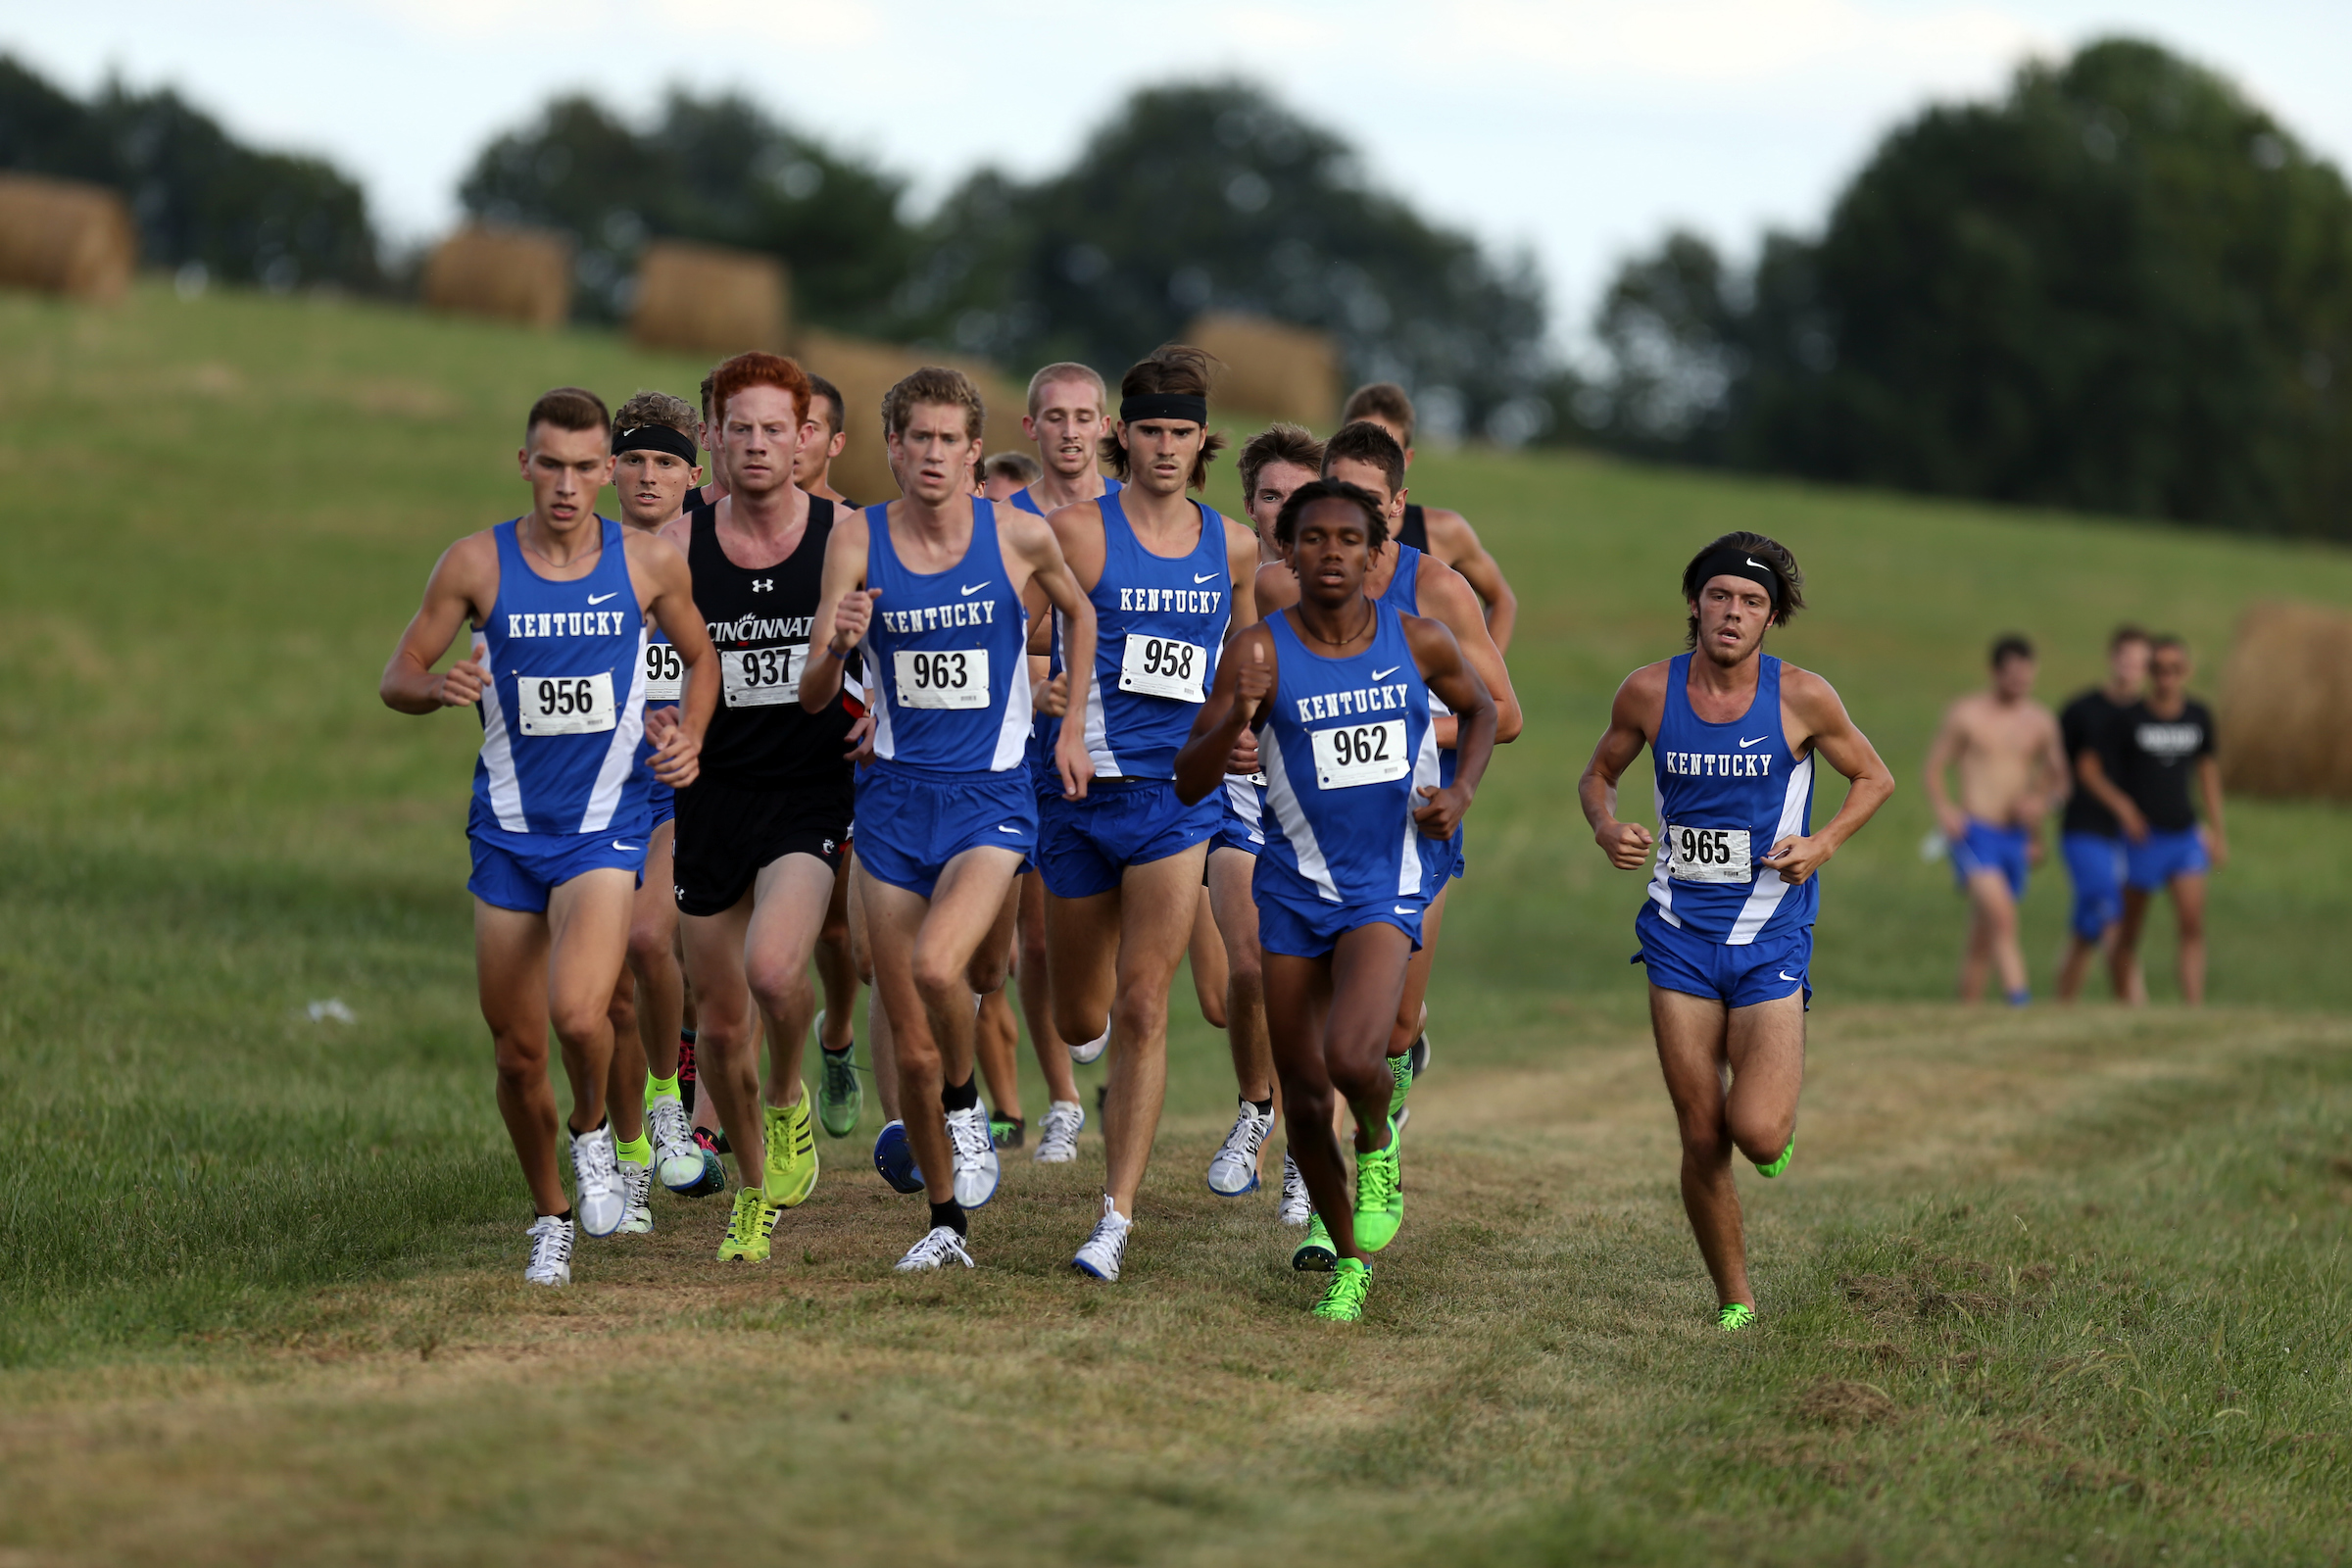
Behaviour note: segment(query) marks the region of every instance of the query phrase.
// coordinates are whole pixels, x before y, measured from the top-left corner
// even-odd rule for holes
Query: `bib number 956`
[[[1395,781],[1408,776],[1412,763],[1405,754],[1405,721],[1400,718],[1384,722],[1340,726],[1310,731],[1318,787],[1325,790],[1350,788]]]
[[[610,671],[579,677],[522,676],[516,679],[519,729],[525,737],[603,732],[615,729],[616,715]]]
[[[1676,880],[1712,883],[1746,883],[1754,880],[1750,855],[1750,832],[1743,830],[1670,825],[1666,828],[1660,850],[1669,856],[1668,874]]]
[[[893,651],[897,706],[910,709],[964,710],[988,708],[990,701],[989,652],[983,648],[929,651]]]

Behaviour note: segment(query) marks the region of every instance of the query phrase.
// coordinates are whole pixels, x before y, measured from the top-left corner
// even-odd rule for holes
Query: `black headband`
[[[677,457],[691,466],[697,463],[698,449],[694,441],[668,425],[652,423],[616,432],[612,443],[615,455],[634,450],[646,450],[662,452]]]
[[[1759,563],[1742,551],[1728,548],[1713,552],[1699,562],[1692,575],[1692,597],[1716,576],[1732,576],[1751,580],[1764,588],[1777,612],[1781,602],[1782,587],[1779,577],[1769,565]]]
[[[1123,397],[1119,416],[1123,423],[1143,419],[1164,419],[1190,421],[1204,427],[1207,421],[1207,403],[1203,396],[1172,393],[1153,393]]]

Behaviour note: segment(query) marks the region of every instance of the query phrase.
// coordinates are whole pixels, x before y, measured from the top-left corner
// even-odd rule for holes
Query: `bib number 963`
[[[1405,721],[1400,718],[1384,722],[1338,726],[1309,732],[1319,787],[1327,791],[1395,781],[1408,776],[1412,763],[1405,754]]]
[[[1205,647],[1176,639],[1129,633],[1125,639],[1119,684],[1122,691],[1169,698],[1195,704],[1204,703],[1204,684],[1208,663]]]
[[[683,662],[675,647],[665,641],[653,641],[646,644],[644,677],[645,701],[649,704],[679,702],[682,694]]]
[[[986,709],[989,705],[989,654],[984,648],[929,651],[894,650],[896,703],[900,708],[947,710]]]
[[[579,677],[520,676],[516,683],[520,732],[527,737],[611,731],[617,723],[610,671]]]
[[[1669,825],[1666,829],[1660,850],[1669,856],[1668,874],[1676,880],[1714,883],[1746,883],[1753,880],[1750,853],[1750,832],[1743,830]]]

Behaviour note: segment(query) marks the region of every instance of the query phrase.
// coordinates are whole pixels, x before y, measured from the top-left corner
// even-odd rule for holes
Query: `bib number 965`
[[[1749,831],[1741,830],[1669,825],[1660,848],[1669,855],[1668,873],[1677,880],[1715,883],[1746,883],[1753,880]]]
[[[520,676],[516,681],[520,731],[525,737],[602,732],[615,729],[616,715],[610,671],[579,677]]]
[[[900,708],[947,710],[986,709],[990,702],[988,651],[982,648],[929,651],[894,650],[896,703]]]
[[[1400,718],[1384,722],[1338,726],[1309,732],[1319,787],[1327,791],[1395,781],[1408,776],[1412,763],[1405,754],[1405,721]]]
[[[1121,690],[1199,704],[1204,702],[1204,684],[1208,663],[1207,649],[1182,640],[1130,633],[1125,637],[1119,684]]]

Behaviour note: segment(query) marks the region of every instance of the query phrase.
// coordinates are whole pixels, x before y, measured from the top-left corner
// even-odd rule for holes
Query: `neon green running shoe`
[[[1392,1119],[1397,1118],[1404,1108],[1414,1078],[1409,1050],[1405,1054],[1388,1057],[1387,1062],[1393,1081],[1393,1089],[1389,1114]]]
[[[764,1200],[759,1187],[745,1186],[737,1191],[725,1238],[718,1249],[717,1256],[720,1261],[767,1261],[770,1255],[770,1237],[781,1210]]]
[[[1312,1316],[1324,1321],[1351,1323],[1360,1321],[1371,1279],[1371,1271],[1365,1263],[1355,1258],[1341,1258],[1337,1262],[1324,1295],[1312,1309]]]
[[[1757,1320],[1757,1314],[1751,1305],[1743,1302],[1734,1302],[1723,1305],[1719,1310],[1716,1325],[1720,1330],[1731,1332],[1747,1328]]]
[[[1788,1167],[1792,1158],[1794,1146],[1794,1136],[1791,1132],[1788,1145],[1778,1156],[1768,1164],[1760,1163],[1755,1166],[1759,1174],[1766,1179],[1775,1178],[1784,1173]]]
[[[764,1106],[763,1138],[765,1152],[762,1186],[766,1201],[779,1208],[797,1206],[808,1199],[816,1183],[819,1166],[812,1124],[808,1111],[809,1098],[804,1082],[799,1102],[789,1106]]]
[[[1328,1272],[1333,1269],[1337,1254],[1322,1217],[1318,1214],[1310,1218],[1305,1238],[1295,1251],[1292,1261],[1295,1270],[1305,1272]]]
[[[820,1048],[821,1071],[818,1105],[821,1124],[828,1135],[838,1139],[848,1137],[856,1131],[862,1112],[862,1089],[855,1063],[855,1041],[850,1048],[838,1054]]]
[[[1392,1118],[1390,1143],[1386,1149],[1361,1152],[1357,1155],[1354,1224],[1358,1245],[1368,1251],[1379,1251],[1393,1241],[1401,1225],[1402,1209],[1400,1161],[1397,1135]]]

